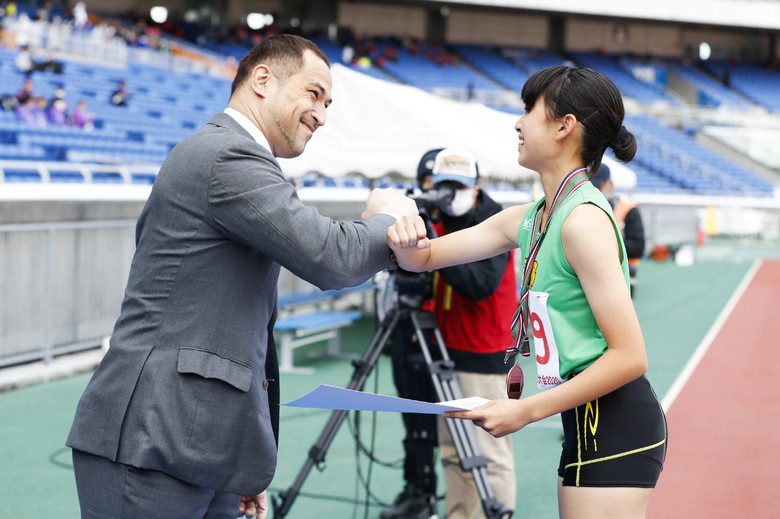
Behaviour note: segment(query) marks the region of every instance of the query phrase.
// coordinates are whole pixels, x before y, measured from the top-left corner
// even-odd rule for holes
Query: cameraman
[[[517,303],[513,251],[498,256],[469,264],[448,267],[435,272],[433,280],[433,310],[450,358],[455,362],[456,374],[464,396],[479,396],[490,399],[506,398],[505,376],[509,366],[504,364],[505,348],[512,344],[510,325]],[[475,225],[500,211],[502,207],[480,189],[481,180],[474,155],[470,151],[448,148],[443,150],[431,150],[423,156],[418,169],[418,182],[424,187],[427,169],[432,173],[432,186],[440,203],[439,207],[428,211],[435,235],[441,235]],[[432,456],[420,445],[430,428],[415,431],[413,421],[403,416],[408,435],[404,441],[406,455],[404,475],[407,485],[393,507],[385,509],[381,515],[382,519],[419,518],[426,517],[423,506],[428,503],[435,488],[435,478],[414,479],[415,471],[427,475]],[[459,458],[443,418],[439,417],[436,427],[446,487],[446,519],[470,519],[481,516],[481,499],[471,472],[462,471]],[[516,493],[512,444],[510,435],[498,440],[481,429],[475,429],[478,443],[487,461],[488,479],[498,501],[502,503],[505,510],[514,510]],[[394,373],[400,397],[425,399],[408,393],[424,384],[409,382],[429,375],[403,364],[394,353]],[[451,196],[441,196],[448,191]]]
[[[380,515],[381,519],[425,519],[436,517],[436,497],[435,448],[437,444],[436,416],[427,414],[403,413],[402,418],[405,431],[403,472],[404,488],[391,506],[384,509]],[[412,329],[400,320],[398,329],[392,338],[390,351],[392,362],[394,383],[399,396],[416,400],[434,402],[438,401],[425,359]],[[404,276],[406,285],[421,285],[413,287],[412,291],[421,293],[421,308],[431,311],[430,290],[431,282],[428,275],[411,273],[398,269],[396,273],[396,284],[399,276]],[[417,182],[424,196],[433,187],[431,180],[434,161],[441,148],[427,151],[418,163]],[[419,210],[428,222],[437,217],[438,210],[425,203]]]
[[[506,398],[506,373],[509,368],[504,362],[505,349],[513,343],[510,324],[518,302],[513,250],[504,254],[476,262],[444,268],[435,272],[433,290],[436,320],[451,359],[455,362],[456,375],[465,397],[479,396],[493,400]],[[476,160],[473,154],[466,150],[447,148],[437,155],[434,163],[432,181],[435,189],[454,188],[453,200],[440,208],[440,221],[433,226],[437,234],[442,235],[476,225],[503,209],[482,190]],[[481,501],[471,472],[463,471],[444,419],[439,416],[437,425],[440,453],[447,492],[445,500],[447,519],[470,519],[481,516]],[[487,461],[488,478],[496,497],[503,505],[505,510],[514,510],[516,495],[514,461],[511,436],[496,439],[480,428],[476,428],[478,443]]]

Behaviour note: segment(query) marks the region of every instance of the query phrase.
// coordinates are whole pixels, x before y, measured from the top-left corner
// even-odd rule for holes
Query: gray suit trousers
[[[190,484],[159,471],[141,469],[73,449],[73,462],[82,519],[135,519],[139,518],[162,519],[237,519],[240,496]]]

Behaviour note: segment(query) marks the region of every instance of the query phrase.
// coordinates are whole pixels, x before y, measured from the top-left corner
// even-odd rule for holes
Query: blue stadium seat
[[[93,172],[92,179],[93,183],[110,184],[119,184],[124,183],[123,177],[117,172]]]
[[[452,46],[455,51],[476,68],[506,88],[517,92],[521,91],[530,74],[524,70],[522,70],[514,63],[501,54],[501,49],[493,49],[479,45],[472,45],[460,44]]]
[[[42,180],[40,173],[34,169],[28,169],[10,168],[4,170],[4,174],[5,182],[41,182]]]
[[[741,167],[700,144],[684,131],[664,125],[649,116],[630,115],[626,117],[625,123],[638,140],[638,152],[630,166],[637,171],[637,190],[643,190],[645,185],[652,189],[660,188],[666,191],[669,185],[676,186],[679,191],[703,194],[770,197],[774,190],[772,183]],[[655,179],[651,180],[651,176],[662,177],[666,182],[666,187]]]
[[[50,182],[73,183],[84,183],[84,176],[80,171],[76,170],[59,170],[49,169]]]

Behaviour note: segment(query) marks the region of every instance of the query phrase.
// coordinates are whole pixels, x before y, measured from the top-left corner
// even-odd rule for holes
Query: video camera
[[[412,308],[421,308],[424,302],[432,297],[433,283],[433,272],[414,273],[398,268],[394,274],[393,284],[398,297],[398,301],[401,306]],[[435,235],[431,226],[438,218],[438,212],[451,202],[455,194],[455,187],[446,183],[423,192],[408,190],[406,196],[414,200],[426,225],[427,232],[430,237]]]
[[[407,196],[415,201],[421,215],[425,218],[424,210],[427,214],[427,212],[433,209],[442,209],[451,202],[455,195],[455,187],[450,183],[442,183],[433,188],[423,192],[407,192]]]
[[[433,294],[433,272],[423,272],[419,273],[411,272],[399,268],[394,271],[394,287],[397,293],[399,306],[410,308],[421,308],[425,301],[431,298]]]

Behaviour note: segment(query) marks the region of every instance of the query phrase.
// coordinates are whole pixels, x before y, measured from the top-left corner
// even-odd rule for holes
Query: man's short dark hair
[[[330,63],[325,53],[315,44],[311,41],[299,36],[288,34],[282,34],[270,37],[253,47],[241,60],[231,88],[231,95],[249,77],[256,66],[260,64],[267,64],[282,83],[291,75],[300,70],[303,65],[303,55],[306,50],[310,50],[330,67]]]

